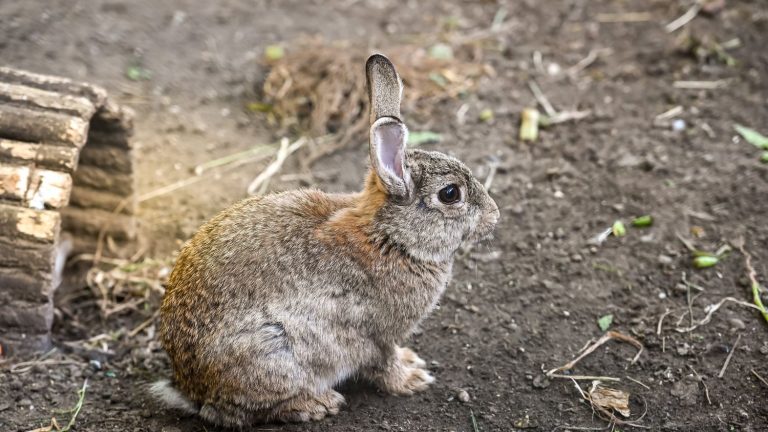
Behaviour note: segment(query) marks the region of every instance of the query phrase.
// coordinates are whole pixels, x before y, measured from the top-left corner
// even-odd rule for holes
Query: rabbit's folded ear
[[[406,145],[408,138],[408,131],[405,125],[397,119],[392,117],[383,117],[373,123],[370,133],[370,152],[371,164],[389,195],[395,197],[399,200],[407,200],[413,190],[413,185],[410,173],[406,163]]]
[[[370,57],[366,64],[366,74],[369,94],[371,127],[370,132],[370,152],[371,164],[389,195],[399,200],[407,200],[413,191],[413,183],[406,162],[406,146],[408,139],[408,129],[400,119],[400,103],[403,89],[402,82],[393,65],[384,55],[376,54]]]

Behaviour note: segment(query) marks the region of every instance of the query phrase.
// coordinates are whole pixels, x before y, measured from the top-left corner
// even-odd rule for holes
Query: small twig
[[[726,370],[737,347],[741,337],[741,333],[737,337],[737,339],[727,357],[718,375],[718,378],[722,378]]]
[[[597,48],[589,51],[586,57],[582,59],[577,63],[569,68],[568,67],[567,74],[572,77],[576,75],[593,64],[599,57],[600,54],[604,52],[610,54],[612,50],[605,48]]]
[[[87,381],[87,377],[84,382],[83,386],[78,392],[79,398],[77,403],[71,411],[73,411],[73,414],[68,423],[65,427],[61,429],[62,432],[66,432],[70,430],[72,426],[74,426],[77,417],[83,405],[85,397],[88,379]]]
[[[684,112],[684,108],[682,106],[678,105],[660,114],[659,114],[654,117],[654,124],[659,124],[678,116]]]
[[[751,369],[751,373],[757,377],[761,382],[767,386],[768,386],[768,381],[767,381],[753,369]]]
[[[542,126],[546,126],[558,124],[573,121],[581,120],[588,117],[592,114],[592,110],[586,110],[582,111],[564,111],[558,112],[551,116],[547,116],[546,118],[542,118],[541,121]]]
[[[582,352],[583,353],[567,364],[549,371],[546,375],[550,376],[555,373],[558,372],[572,369],[578,362],[608,341],[613,339],[628,343],[636,347],[638,351],[634,358],[631,360],[630,364],[634,364],[642,353],[644,349],[643,345],[638,340],[634,338],[615,331],[608,331],[592,345]]]
[[[711,401],[709,393],[708,388],[703,378],[693,367],[689,365],[689,367],[696,376],[699,381],[701,382],[705,389],[705,395],[707,399],[709,405],[712,405],[712,401]]]
[[[651,390],[651,388],[640,381],[629,376],[626,376],[626,378],[636,383],[649,390]]]
[[[558,112],[552,105],[546,97],[538,85],[535,81],[531,80],[528,84],[531,91],[538,102],[546,112],[548,116],[552,117],[556,116]]]
[[[259,145],[244,151],[232,154],[196,165],[193,170],[196,175],[200,175],[210,169],[227,165],[244,160],[250,161],[253,157],[264,158],[274,153],[277,149],[275,144],[271,144],[269,145]]]
[[[714,313],[727,302],[735,303],[742,306],[760,311],[760,308],[752,304],[736,299],[732,297],[725,297],[716,304],[712,305],[708,307],[709,310],[705,318],[700,321],[692,326],[683,328],[676,328],[675,330],[680,333],[685,333],[690,332],[701,326],[708,324],[711,320]]]
[[[627,23],[646,22],[653,19],[653,15],[648,12],[628,12],[624,13],[601,13],[596,15],[597,22],[602,23]]]
[[[660,316],[657,326],[657,335],[661,335],[663,321],[665,317],[669,315],[672,311],[668,309],[666,309],[664,313]]]
[[[728,85],[728,80],[720,79],[722,80],[708,81],[688,81],[682,80],[673,82],[673,87],[677,89],[692,90],[712,90],[722,88]]]
[[[669,23],[665,26],[666,33],[671,33],[681,28],[687,24],[695,18],[701,10],[702,6],[700,2],[696,1],[685,13],[673,21]]]
[[[479,428],[475,417],[472,409],[470,409],[470,416],[474,432],[479,432]]]
[[[303,146],[307,142],[306,138],[303,137],[290,144],[286,137],[281,142],[281,146],[275,158],[276,159],[250,183],[247,189],[248,195],[260,195],[265,192],[270,180],[281,168],[287,157]]]
[[[143,322],[127,333],[128,338],[134,337],[154,322],[154,321],[159,315],[159,309],[148,319]]]
[[[735,242],[737,247],[744,256],[745,258],[745,265],[751,285],[752,294],[753,298],[753,302],[759,309],[764,319],[768,322],[768,312],[762,302],[761,296],[760,295],[761,287],[757,279],[757,274],[751,263],[752,256],[746,249],[744,245],[744,239],[742,238]]]
[[[493,161],[489,163],[489,172],[487,176],[483,186],[486,191],[489,191],[493,183],[494,178],[498,168],[499,163],[497,161]]]
[[[560,378],[576,380],[591,380],[589,381],[595,380],[606,381],[619,382],[622,380],[616,377],[602,376],[578,375],[568,375],[553,373],[547,373],[547,376],[553,378]]]

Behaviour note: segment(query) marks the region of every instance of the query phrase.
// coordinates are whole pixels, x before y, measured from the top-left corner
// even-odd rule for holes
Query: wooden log
[[[105,210],[110,212],[114,211],[119,206],[123,206],[122,214],[134,214],[136,206],[136,199],[133,195],[128,197],[107,191],[94,189],[84,186],[78,186],[72,190],[70,198],[70,206],[78,207],[86,209],[91,208]],[[131,200],[124,204],[124,200]]]
[[[55,243],[60,231],[61,219],[59,212],[51,210],[38,210],[20,207],[4,204],[0,204],[0,239],[4,239],[7,241],[27,241],[32,243],[51,244]]]
[[[37,143],[43,142],[73,146],[80,148],[85,144],[88,133],[89,123],[81,118],[49,111],[44,111],[18,107],[0,103],[0,138]]]
[[[0,162],[8,162],[17,165],[22,165],[33,164],[44,168],[71,173],[76,169],[78,162],[78,149],[75,147],[68,147],[22,142],[10,140],[0,139]]]
[[[6,238],[0,238],[0,268],[15,269],[23,269],[29,271],[34,271],[51,272],[54,268],[56,247],[54,243],[49,244],[32,242],[23,240],[9,240]]]
[[[30,333],[37,334],[49,332],[53,321],[53,304],[50,302],[38,303],[34,303],[19,301],[12,301],[10,304],[0,305],[0,327],[6,331],[19,330]]]
[[[101,130],[97,128],[93,128],[93,124],[92,122],[85,149],[89,146],[96,147],[102,147],[106,146],[110,147],[114,147],[127,150],[133,148],[130,139],[130,135],[124,131],[111,131]]]
[[[135,218],[131,216],[98,209],[86,209],[70,206],[61,210],[63,229],[74,234],[76,238],[83,235],[96,237],[103,228],[106,234],[117,240],[127,240],[135,238],[136,234],[136,225]]]
[[[74,174],[74,179],[75,187],[86,186],[96,189],[110,191],[118,195],[129,196],[134,192],[134,183],[132,175],[121,173],[116,173],[93,166],[81,165]]]
[[[121,106],[110,100],[106,100],[104,104],[97,110],[92,120],[92,127],[94,130],[108,132],[122,132],[130,135],[133,130],[133,124],[134,112],[130,108]]]
[[[0,267],[0,288],[0,305],[5,304],[14,299],[33,302],[43,302],[49,299],[54,287],[50,279],[50,274],[43,271],[32,271],[28,269],[5,267]]]
[[[59,208],[67,205],[72,187],[72,179],[69,174],[56,171],[37,169],[24,166],[0,165],[0,197],[21,202],[23,206],[39,209],[47,207],[54,208]]]
[[[87,99],[81,96],[63,94],[21,85],[9,84],[0,82],[0,103],[5,103],[13,105],[55,111],[70,115],[76,116],[86,120],[90,120],[97,108]]]
[[[90,136],[88,142],[81,152],[79,159],[79,164],[83,166],[93,166],[114,172],[128,174],[133,173],[133,164],[131,152],[128,149],[109,146],[101,146],[91,142]]]
[[[52,346],[50,332],[46,332],[38,334],[32,334],[25,332],[16,331],[14,332],[0,332],[0,346],[2,346],[4,356],[9,357],[17,356],[20,357],[49,351]]]
[[[71,95],[81,96],[87,98],[94,106],[98,107],[102,106],[107,98],[107,93],[103,88],[89,84],[76,82],[69,79],[40,74],[3,67],[0,67],[0,81],[10,83],[24,85],[50,91]]]

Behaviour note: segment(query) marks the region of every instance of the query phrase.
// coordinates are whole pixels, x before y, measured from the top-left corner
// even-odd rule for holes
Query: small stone
[[[747,327],[743,320],[736,318],[732,318],[728,320],[731,326],[731,330],[734,331],[739,330],[743,330]]]
[[[181,432],[181,429],[177,427],[173,426],[165,426],[161,428],[161,432]]]
[[[18,401],[18,405],[19,405],[23,407],[28,407],[32,405],[32,401],[30,399],[26,398],[23,398]]]
[[[519,419],[514,422],[514,427],[518,429],[533,429],[538,428],[538,424],[535,420],[530,418],[530,416],[526,414],[524,418]]]
[[[467,403],[470,401],[470,397],[467,391],[462,389],[460,390],[459,390],[457,394],[457,398],[458,398],[460,402]]]
[[[685,130],[687,126],[685,120],[681,119],[675,119],[672,123],[672,130],[676,132],[680,132]]]
[[[676,349],[677,354],[681,356],[686,356],[692,353],[692,347],[688,344],[687,343],[683,343],[683,344],[678,346]]]
[[[573,254],[571,257],[571,261],[576,263],[584,261],[583,260],[583,256],[579,254]]]
[[[768,343],[764,343],[760,348],[759,350],[761,354],[768,355]]]
[[[663,265],[671,265],[674,261],[672,257],[662,254],[658,256],[658,262]]]
[[[532,384],[534,388],[543,389],[549,387],[550,383],[550,382],[546,376],[542,375],[537,375],[533,380]]]

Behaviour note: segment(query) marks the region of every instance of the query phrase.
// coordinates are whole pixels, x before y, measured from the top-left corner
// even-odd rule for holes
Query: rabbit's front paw
[[[328,415],[336,415],[341,407],[345,402],[344,396],[334,390],[330,390],[320,395],[301,395],[284,402],[275,409],[272,416],[274,420],[286,422],[307,422],[311,420],[317,421],[322,419]]]
[[[397,347],[397,356],[404,364],[408,366],[417,368],[426,369],[426,362],[417,355],[414,351],[409,348],[405,347]]]
[[[426,390],[435,380],[425,368],[426,362],[408,348],[397,347],[395,351],[395,355],[388,367],[375,373],[374,380],[382,390],[394,395],[407,396]]]

